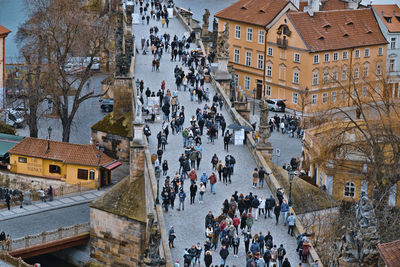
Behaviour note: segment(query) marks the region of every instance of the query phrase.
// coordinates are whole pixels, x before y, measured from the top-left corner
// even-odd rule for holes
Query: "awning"
[[[118,161],[115,161],[103,167],[106,168],[107,170],[111,170],[110,171],[120,166],[121,164],[122,166],[122,163]]]

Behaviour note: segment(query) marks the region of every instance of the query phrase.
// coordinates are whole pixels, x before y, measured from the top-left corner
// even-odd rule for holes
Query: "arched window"
[[[314,70],[313,72],[312,83],[313,86],[318,85],[319,79],[319,75],[318,70]]]
[[[329,74],[330,76],[329,72],[329,69],[327,68],[324,69],[323,83],[325,84],[329,83]]]
[[[347,182],[344,189],[344,196],[347,197],[354,197],[355,195],[355,184],[352,182]]]

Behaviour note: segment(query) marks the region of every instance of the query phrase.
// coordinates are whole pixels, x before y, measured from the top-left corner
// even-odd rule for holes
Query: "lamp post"
[[[254,117],[255,113],[255,104],[256,92],[255,87],[252,91],[253,97],[253,113],[252,111]]]
[[[289,166],[287,170],[288,170],[289,178],[290,185],[289,194],[289,199],[288,203],[291,208],[292,204],[292,183],[294,179],[294,172],[290,166]]]
[[[100,181],[101,177],[99,176],[101,176],[100,171],[100,167],[101,155],[99,152],[97,155],[98,162],[97,166],[98,164],[98,190],[100,190]]]
[[[159,183],[161,171],[162,170],[158,167],[156,167],[155,170],[155,175],[157,182],[157,194],[155,202],[155,204],[158,204],[156,205],[160,204],[159,199]]]
[[[48,128],[48,146],[47,151],[51,150],[50,149],[50,140],[51,136],[52,128],[50,125]]]

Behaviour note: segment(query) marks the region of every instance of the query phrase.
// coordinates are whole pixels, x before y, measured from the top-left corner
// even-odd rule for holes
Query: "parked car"
[[[114,99],[110,98],[105,98],[107,99],[100,99],[99,102],[101,102],[100,107],[103,110],[101,111],[109,112],[113,111]]]
[[[271,111],[280,112],[285,112],[286,105],[285,102],[287,100],[273,99],[267,99],[265,100],[268,105],[268,109]]]

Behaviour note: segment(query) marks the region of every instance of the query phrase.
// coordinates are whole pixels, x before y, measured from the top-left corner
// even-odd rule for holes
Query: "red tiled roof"
[[[261,26],[265,26],[271,22],[278,14],[290,1],[284,0],[240,0],[228,7],[216,13],[214,17],[237,21]]]
[[[6,35],[10,33],[11,31],[3,26],[1,24],[0,27],[0,35]]]
[[[294,26],[308,47],[313,51],[322,51],[343,49],[355,47],[375,45],[384,44],[388,44],[381,31],[374,15],[371,9],[360,9],[358,10],[340,10],[315,12],[312,17],[306,12],[289,12],[288,16]]]
[[[85,145],[68,143],[66,142],[50,141],[50,150],[47,152],[48,144],[48,140],[26,137],[11,149],[9,150],[9,154],[40,158],[58,161],[65,163],[89,166],[97,166],[98,162],[97,154],[101,154],[100,166],[105,166],[114,162],[115,160],[106,155],[92,145]]]
[[[379,244],[378,246],[381,256],[388,267],[396,267],[400,266],[400,240],[397,240],[392,242]]]
[[[327,1],[322,1],[322,5],[320,7],[320,11],[338,10],[348,9],[348,3],[344,1],[340,0],[325,0]]]
[[[400,9],[398,5],[394,4],[390,5],[372,5],[372,7],[376,12],[378,16],[379,16],[386,26],[388,28],[389,32],[400,32]],[[391,23],[389,23],[386,19],[386,18],[390,18]]]

